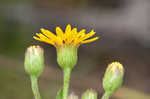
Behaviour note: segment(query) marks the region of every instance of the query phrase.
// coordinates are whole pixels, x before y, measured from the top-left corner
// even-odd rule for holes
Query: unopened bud
[[[78,96],[73,93],[71,93],[68,97],[68,99],[78,99]]]
[[[122,65],[123,64],[121,64],[118,62],[114,62],[110,64],[109,64],[106,70],[103,80],[103,88],[104,88],[106,92],[110,93],[110,94],[117,90],[117,89],[121,87],[123,80],[124,73],[124,69]]]
[[[84,92],[81,98],[82,99],[97,99],[97,94],[94,90],[90,89],[91,90],[86,90],[88,91]]]
[[[43,71],[44,65],[44,57],[43,53],[44,53],[42,48],[39,46],[32,46],[28,47],[26,52],[25,55],[25,62],[24,63],[26,72],[33,76],[34,76],[38,77],[41,73]]]

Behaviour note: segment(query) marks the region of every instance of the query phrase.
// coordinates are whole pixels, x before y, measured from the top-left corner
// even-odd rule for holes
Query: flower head
[[[87,34],[85,33],[85,29],[80,30],[82,31],[77,32],[77,28],[75,28],[71,29],[71,25],[69,23],[66,27],[65,32],[63,32],[63,31],[60,27],[56,27],[56,35],[50,31],[43,28],[41,28],[41,33],[36,33],[36,36],[33,36],[33,38],[40,41],[45,42],[52,45],[56,47],[57,51],[57,61],[59,65],[63,68],[73,68],[77,62],[78,57],[77,56],[77,50],[79,45],[82,44],[92,42],[98,39],[100,37],[96,37],[92,38],[91,37],[96,34],[95,33],[94,30],[91,30],[91,32]],[[92,39],[89,39],[90,37]]]
[[[66,27],[65,32],[63,32],[63,31],[60,27],[56,27],[56,35],[50,31],[43,28],[41,28],[41,33],[36,33],[37,36],[33,36],[33,38],[40,41],[45,42],[54,46],[57,47],[65,45],[69,45],[78,46],[81,44],[92,42],[98,39],[100,37],[96,37],[89,39],[91,37],[94,35],[95,35],[95,34],[94,30],[91,30],[91,32],[87,34],[85,33],[85,29],[80,30],[82,31],[77,32],[77,28],[75,28],[71,29],[71,25],[69,23]]]

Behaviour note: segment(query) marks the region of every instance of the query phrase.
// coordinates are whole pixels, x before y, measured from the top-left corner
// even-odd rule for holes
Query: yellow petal
[[[80,42],[84,44],[85,43],[93,42],[94,41],[98,39],[99,39],[99,37],[95,37],[95,38],[90,39]]]
[[[69,23],[66,27],[65,32],[65,37],[67,38],[69,35],[71,31],[71,25]]]
[[[74,40],[75,45],[76,45],[83,40],[80,38],[83,38],[85,35],[85,31],[87,30],[83,29],[78,33],[77,34]]]
[[[85,31],[87,30],[83,29],[77,34],[77,38],[81,38],[84,37],[85,33]]]
[[[46,36],[40,33],[36,33],[37,36],[41,39],[48,39]]]
[[[63,44],[63,40],[59,37],[58,36],[56,41],[55,41],[58,45],[62,45]]]
[[[77,32],[77,28],[73,28],[69,35],[68,34],[67,42],[70,43],[76,38]]]
[[[53,41],[49,40],[44,40],[46,41],[42,41],[44,42],[55,46],[55,43]]]
[[[73,37],[74,39],[77,38],[78,32],[77,33],[77,28],[74,28],[72,31]]]
[[[63,39],[64,34],[61,28],[60,27],[56,27],[56,32],[57,36],[58,36]]]
[[[33,36],[34,39],[44,42],[48,43],[52,45],[54,45],[54,42],[48,39],[42,38],[43,37],[39,38],[35,36]]]
[[[35,36],[32,37],[36,40],[42,41],[41,40],[41,39]]]
[[[52,39],[50,40],[58,44],[62,44],[62,40],[59,36],[57,37],[56,35],[49,31],[42,28],[41,29],[42,33],[48,37],[50,39]]]
[[[91,30],[91,32],[85,35],[82,39],[83,40],[84,40],[93,36],[96,32],[93,31],[95,30]]]
[[[68,33],[69,32],[70,34],[71,30],[71,25],[69,24],[66,26],[65,33]]]
[[[41,32],[49,38],[54,40],[58,40],[57,39],[56,35],[48,30],[47,30],[43,28],[41,28]]]
[[[71,32],[73,34],[71,35],[76,35],[77,33],[77,28],[73,28]]]
[[[80,34],[81,33],[85,33],[85,31],[87,30],[83,29],[78,33]]]

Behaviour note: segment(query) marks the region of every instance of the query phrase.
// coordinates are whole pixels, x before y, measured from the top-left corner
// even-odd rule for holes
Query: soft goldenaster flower
[[[33,38],[40,41],[45,42],[52,45],[56,47],[57,51],[57,59],[58,63],[62,68],[67,67],[71,67],[71,68],[76,64],[77,58],[77,50],[79,45],[82,44],[92,42],[98,39],[100,37],[96,37],[89,39],[91,37],[96,34],[95,33],[94,30],[91,30],[91,32],[86,34],[85,31],[85,29],[80,30],[82,31],[77,32],[77,28],[75,28],[71,29],[71,25],[69,23],[66,27],[65,32],[63,32],[63,31],[60,27],[56,27],[56,35],[48,30],[47,30],[43,28],[41,28],[41,32],[43,33],[36,33],[37,36],[33,36]]]
[[[37,33],[35,34],[39,37],[33,36],[33,38],[40,41],[45,42],[49,44],[54,45],[56,47],[62,46],[64,45],[68,45],[79,46],[81,44],[92,42],[98,39],[100,37],[96,37],[89,39],[88,38],[92,37],[94,34],[95,36],[95,34],[94,30],[91,30],[91,32],[87,34],[85,33],[85,29],[80,30],[82,31],[77,32],[77,28],[75,28],[71,29],[71,25],[69,23],[66,27],[65,32],[63,32],[63,31],[60,27],[56,27],[56,35],[50,31],[43,28],[41,28],[41,32],[43,33]]]
[[[36,33],[37,36],[33,36],[33,38],[40,41],[45,42],[52,45],[56,47],[57,51],[57,61],[60,67],[63,69],[64,73],[64,83],[63,94],[63,98],[61,99],[67,99],[68,95],[68,91],[69,85],[70,74],[72,69],[75,65],[77,62],[78,57],[77,56],[77,50],[79,45],[82,44],[92,42],[98,39],[98,37],[93,38],[89,39],[91,37],[96,34],[95,33],[94,30],[91,30],[91,32],[87,34],[85,33],[85,29],[83,29],[79,32],[77,32],[77,28],[75,28],[71,29],[71,25],[70,24],[66,26],[65,32],[63,32],[63,31],[60,27],[56,27],[56,35],[48,30],[41,28],[41,32],[43,33]]]

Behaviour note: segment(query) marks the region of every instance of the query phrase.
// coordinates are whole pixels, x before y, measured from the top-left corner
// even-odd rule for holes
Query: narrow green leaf
[[[62,99],[63,95],[63,88],[61,88],[58,92],[56,98],[57,99]]]

